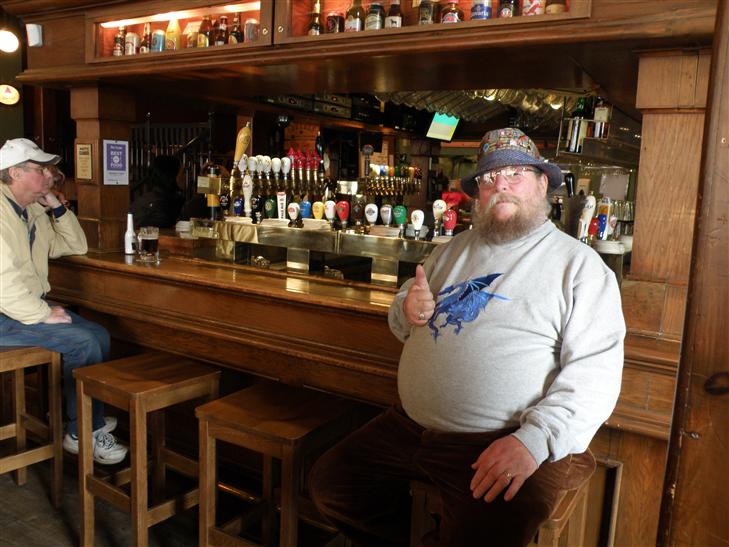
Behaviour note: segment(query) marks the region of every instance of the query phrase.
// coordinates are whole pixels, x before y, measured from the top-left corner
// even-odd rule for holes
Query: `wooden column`
[[[622,285],[623,300],[628,328],[632,332],[680,340],[687,291],[700,163],[710,59],[710,51],[687,51],[647,52],[640,59],[636,105],[643,113],[642,140],[637,188],[635,229],[630,278]]]
[[[130,127],[135,118],[135,103],[133,97],[124,91],[107,89],[95,85],[71,89],[71,116],[76,123],[76,135],[75,144],[90,144],[92,148],[92,171],[90,180],[77,179],[77,192],[79,220],[85,232],[90,250],[120,250],[123,245],[123,236],[129,203],[129,186],[103,185],[103,139],[130,141]]]
[[[709,90],[707,123],[705,127],[697,212],[696,234],[691,262],[691,278],[680,367],[658,541],[659,545],[725,546],[729,544],[729,413],[729,295],[729,165],[729,3],[719,2],[716,23]]]

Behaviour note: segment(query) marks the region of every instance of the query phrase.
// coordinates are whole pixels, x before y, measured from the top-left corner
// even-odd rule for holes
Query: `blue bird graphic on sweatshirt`
[[[509,298],[485,290],[493,281],[503,274],[501,273],[493,273],[486,276],[465,281],[445,288],[438,292],[437,297],[446,296],[437,303],[433,315],[427,323],[432,332],[433,337],[436,341],[440,334],[440,330],[450,325],[454,325],[456,335],[460,333],[464,322],[472,322],[486,307],[491,300],[495,298],[500,300],[509,301]],[[445,322],[438,326],[436,322],[441,314],[445,314]]]

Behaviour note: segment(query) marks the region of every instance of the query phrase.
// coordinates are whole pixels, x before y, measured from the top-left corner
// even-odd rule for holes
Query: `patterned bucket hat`
[[[461,184],[464,192],[473,197],[478,194],[477,178],[482,174],[509,166],[534,166],[547,175],[549,188],[553,190],[562,185],[563,181],[562,173],[559,167],[542,158],[534,142],[518,128],[503,128],[487,132],[482,139],[479,150],[477,168],[475,172],[461,179]]]

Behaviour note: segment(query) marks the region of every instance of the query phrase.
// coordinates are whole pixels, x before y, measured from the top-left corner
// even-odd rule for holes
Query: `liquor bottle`
[[[384,24],[385,28],[397,28],[402,27],[402,15],[400,3],[400,0],[391,0],[390,7]]]
[[[212,27],[210,15],[204,15],[198,33],[198,38],[197,47],[209,47],[213,42],[212,35],[213,29]]]
[[[464,21],[464,15],[463,11],[459,8],[458,4],[458,0],[451,0],[443,9],[441,13],[441,17],[440,22],[444,24],[449,24],[458,23]]]
[[[321,6],[319,0],[314,3],[314,9],[310,16],[311,19],[308,25],[307,30],[307,35],[312,36],[316,36],[320,35],[322,30],[321,19]]]
[[[566,0],[546,0],[546,6],[545,10],[547,14],[554,14],[563,13],[567,12]]]
[[[152,38],[151,23],[144,23],[143,36],[139,48],[139,54],[145,54],[151,52]]]
[[[228,43],[232,44],[237,43],[244,43],[244,36],[240,24],[240,14],[236,13],[233,20],[233,24],[228,36]]]
[[[133,214],[128,212],[127,217],[127,225],[126,230],[124,236],[124,253],[127,255],[134,255],[134,244],[136,241],[136,235],[134,231],[133,224]]]
[[[584,121],[587,115],[586,97],[579,97],[575,107],[571,114],[571,118],[568,125],[567,140],[567,151],[573,153],[580,153],[582,149],[582,139],[586,133],[586,129],[587,123]]]
[[[607,138],[608,129],[608,125],[610,118],[610,106],[606,103],[602,97],[597,97],[593,112],[593,118],[595,122],[593,137],[602,139]]]
[[[432,0],[421,0],[420,4],[418,8],[418,25],[425,25],[434,24],[436,21],[436,6]]]
[[[470,17],[471,20],[484,20],[492,18],[492,0],[473,0]]]
[[[362,5],[362,0],[353,0],[351,6],[346,14],[344,30],[346,32],[358,32],[364,30],[365,22],[365,11]]]
[[[112,56],[123,56],[125,48],[126,26],[119,26],[118,33],[115,35]]]
[[[165,50],[177,50],[181,49],[181,31],[180,26],[178,20],[174,18],[170,20],[165,33]]]
[[[500,0],[499,6],[498,17],[501,18],[505,18],[514,17],[518,15],[517,0]]]
[[[365,30],[378,30],[384,28],[385,13],[381,2],[375,1],[370,3],[365,22]]]
[[[225,45],[228,41],[227,16],[221,15],[216,35],[215,34],[214,45],[216,46]]]

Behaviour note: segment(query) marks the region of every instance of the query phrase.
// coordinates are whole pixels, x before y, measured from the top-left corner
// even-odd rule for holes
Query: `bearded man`
[[[398,293],[389,310],[390,329],[404,344],[398,371],[399,403],[322,455],[312,471],[309,484],[313,499],[323,516],[359,546],[409,546],[409,484],[412,479],[430,481],[441,494],[444,510],[438,530],[421,539],[425,545],[460,547],[491,545],[500,547],[526,545],[553,510],[564,491],[578,487],[593,474],[595,463],[587,445],[614,407],[620,390],[625,329],[616,277],[592,249],[558,230],[548,219],[547,191],[563,184],[560,168],[542,159],[534,142],[518,129],[506,128],[487,132],[481,143],[476,172],[461,181],[464,191],[479,201],[474,230],[462,233],[434,251]]]

